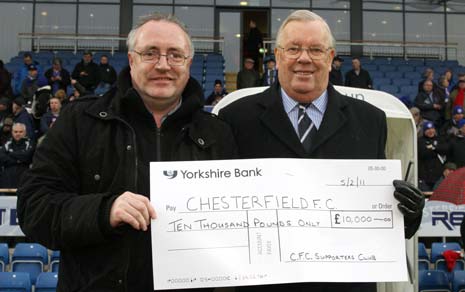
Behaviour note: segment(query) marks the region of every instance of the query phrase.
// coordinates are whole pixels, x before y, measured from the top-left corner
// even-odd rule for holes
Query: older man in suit
[[[219,116],[231,125],[239,147],[239,153],[242,158],[270,158],[275,157],[292,158],[349,159],[385,159],[384,153],[387,133],[386,117],[382,111],[365,102],[344,96],[335,90],[328,80],[335,51],[334,39],[326,22],[319,16],[309,11],[301,10],[292,13],[283,23],[277,34],[275,54],[278,68],[278,81],[262,93],[246,97],[233,103],[222,110]],[[394,181],[395,189],[394,195],[399,201],[398,207],[404,215],[406,224],[405,228],[406,238],[411,237],[419,227],[425,197],[413,186],[403,181]],[[268,291],[357,292],[376,292],[376,283],[300,283],[265,286],[236,288],[240,291]]]

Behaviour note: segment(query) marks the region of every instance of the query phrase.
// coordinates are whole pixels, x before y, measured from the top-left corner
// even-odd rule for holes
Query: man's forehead
[[[175,49],[179,49],[184,50],[188,48],[188,42],[186,33],[177,24],[165,21],[158,20],[160,21],[150,21],[141,26],[138,30],[136,36],[135,42],[137,47],[145,49],[155,49],[162,48]],[[161,38],[153,37],[157,35],[164,36]]]
[[[282,36],[283,41],[292,42],[302,42],[310,40],[316,44],[321,44],[325,43],[328,39],[328,37],[325,32],[323,28],[323,22],[316,20],[294,20],[290,22],[283,28],[282,32],[283,38]],[[301,26],[309,27],[313,27],[319,32],[321,32],[316,35],[310,35],[303,33],[296,33],[296,30],[301,32]]]

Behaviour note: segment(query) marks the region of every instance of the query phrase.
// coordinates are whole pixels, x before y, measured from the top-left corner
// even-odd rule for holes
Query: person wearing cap
[[[430,121],[424,123],[423,128],[423,136],[418,139],[417,148],[418,146],[418,172],[419,186],[422,191],[431,191],[434,185],[441,175],[448,150],[448,146],[443,139],[437,136],[436,129],[434,123]]]
[[[11,130],[11,138],[7,140],[7,142],[0,147],[0,188],[17,188],[18,184],[24,173],[30,166],[35,148],[32,140],[26,136],[26,128],[24,124],[18,123],[14,123]]]
[[[25,102],[23,98],[21,97],[17,97],[19,98],[14,99],[12,104],[12,108],[13,118],[14,123],[20,123],[25,125],[26,129],[26,135],[32,140],[36,139],[35,138],[35,131],[34,124],[32,118],[32,117],[28,112],[25,107]]]
[[[352,70],[348,71],[345,76],[345,86],[359,88],[371,89],[373,88],[373,84],[372,79],[368,71],[362,68],[360,60],[358,57],[354,57],[353,59],[352,57]]]
[[[21,97],[25,100],[26,104],[31,104],[33,100],[33,97],[35,93],[39,88],[44,86],[48,84],[47,80],[44,75],[39,74],[37,66],[31,63],[28,67],[28,76],[23,81],[23,83],[21,87]]]
[[[62,60],[59,58],[54,58],[52,62],[52,67],[48,69],[45,73],[45,77],[47,78],[48,83],[52,88],[52,94],[54,94],[59,90],[61,89],[66,91],[68,86],[70,85],[70,74],[62,65]]]
[[[247,88],[260,86],[260,78],[259,74],[254,68],[254,60],[250,58],[245,58],[244,63],[244,68],[240,71],[238,72],[237,77],[237,89]]]
[[[448,157],[449,161],[453,162],[458,166],[456,167],[460,168],[465,166],[465,119],[461,119],[457,124],[458,128],[459,128],[459,132],[455,137],[450,144],[450,147]]]
[[[453,118],[448,121],[440,128],[439,135],[446,138],[448,140],[449,140],[455,137],[459,132],[458,122],[462,119],[464,118],[464,109],[460,106],[454,106],[453,110],[452,111],[452,117]]]
[[[344,84],[343,79],[343,75],[341,71],[341,67],[343,62],[342,58],[338,56],[335,56],[333,60],[331,70],[329,74],[329,82],[334,85],[338,85],[343,86]]]
[[[456,164],[452,162],[448,162],[444,164],[444,168],[442,174],[442,175],[437,181],[433,187],[433,191],[437,189],[437,188],[448,175],[454,172],[457,168]]]
[[[99,83],[99,68],[97,64],[93,62],[92,53],[86,50],[83,54],[82,61],[76,64],[72,73],[71,77],[75,80],[85,88],[87,93],[93,93],[95,89]]]
[[[211,94],[207,97],[205,104],[208,105],[216,105],[222,98],[228,94],[228,93],[225,88],[224,88],[222,83],[221,80],[217,79],[214,83],[214,89]]]
[[[19,96],[23,92],[21,92],[23,81],[28,77],[29,73],[29,65],[35,65],[37,69],[39,77],[43,74],[43,69],[37,61],[33,60],[32,54],[28,52],[27,52],[23,54],[23,64],[20,68],[15,74],[14,80],[13,84],[14,84],[13,92],[14,96]]]
[[[244,159],[263,158],[289,158],[302,159],[302,163],[311,163],[311,159],[386,159],[385,153],[387,136],[387,124],[385,112],[368,103],[339,93],[329,81],[329,73],[335,52],[335,40],[327,23],[322,17],[308,10],[296,10],[283,21],[277,33],[276,40],[275,53],[278,70],[278,81],[262,92],[242,98],[233,102],[220,110],[219,117],[231,125],[238,145],[239,156]],[[413,237],[420,224],[425,200],[423,194],[413,185],[405,181],[393,180],[393,195],[399,202],[397,206],[404,216],[405,238]],[[245,287],[235,287],[237,292],[376,292],[376,283],[295,283]],[[315,236],[314,241],[321,240]]]
[[[264,86],[269,86],[273,84],[277,79],[277,73],[275,57],[272,55],[266,57],[264,61],[266,67],[264,73],[262,77],[261,85]]]

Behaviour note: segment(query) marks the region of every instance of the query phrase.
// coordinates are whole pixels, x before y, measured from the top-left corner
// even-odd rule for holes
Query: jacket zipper
[[[157,161],[161,161],[161,128],[156,127],[156,159]]]

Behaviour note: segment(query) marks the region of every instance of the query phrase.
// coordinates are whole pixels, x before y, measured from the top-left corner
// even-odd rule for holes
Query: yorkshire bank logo
[[[177,170],[166,170],[164,171],[163,172],[164,176],[165,176],[169,179],[173,179],[177,176],[178,172]]]

